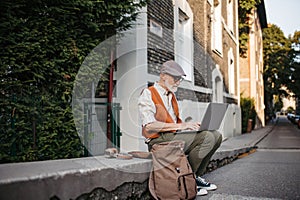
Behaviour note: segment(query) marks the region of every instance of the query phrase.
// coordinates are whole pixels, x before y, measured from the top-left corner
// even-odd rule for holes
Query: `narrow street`
[[[205,175],[204,177],[218,186],[218,190],[209,192],[209,194],[205,196],[199,197],[196,199],[249,199],[253,200],[260,199],[300,199],[300,129],[287,120],[286,116],[280,116],[274,129],[257,145],[258,149],[253,153],[239,159],[234,162]]]

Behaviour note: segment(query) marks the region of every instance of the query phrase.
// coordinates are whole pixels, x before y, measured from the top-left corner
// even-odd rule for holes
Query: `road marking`
[[[273,198],[256,197],[247,196],[237,195],[220,194],[214,194],[208,199],[213,200],[279,200],[281,199]]]
[[[300,152],[300,149],[299,148],[291,149],[276,149],[262,148],[258,148],[257,151],[262,151],[267,152],[265,151],[272,152]]]
[[[238,156],[239,160],[241,158],[243,158],[257,151],[255,150],[257,149],[251,149],[250,151],[242,154]]]
[[[300,137],[292,136],[279,136],[279,139],[288,139],[299,140],[300,138]]]

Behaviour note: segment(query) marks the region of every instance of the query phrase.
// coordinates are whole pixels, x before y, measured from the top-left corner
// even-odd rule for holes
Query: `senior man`
[[[180,65],[172,60],[170,60],[162,64],[160,74],[159,81],[154,83],[154,85],[144,89],[139,98],[138,104],[142,127],[143,135],[147,141],[149,152],[154,144],[174,140],[181,140],[185,142],[185,146],[184,151],[188,158],[190,164],[196,176],[196,181],[198,189],[197,195],[204,195],[208,193],[207,191],[217,189],[216,185],[208,182],[200,177],[205,171],[210,159],[222,142],[222,135],[217,131],[198,131],[200,127],[200,122],[184,122],[181,120],[179,108],[175,94],[183,78],[186,74]],[[180,134],[179,130],[195,130],[194,132],[184,133]]]

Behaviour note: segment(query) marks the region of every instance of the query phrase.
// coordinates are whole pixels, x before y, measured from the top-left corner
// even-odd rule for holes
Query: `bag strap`
[[[152,157],[152,153],[151,152],[139,151],[132,151],[127,153],[129,154],[136,158],[149,159],[153,158]]]
[[[105,151],[105,157],[108,158],[112,158],[123,159],[128,160],[126,159],[131,159],[134,157],[131,154],[121,153],[120,154],[116,148],[107,148]]]

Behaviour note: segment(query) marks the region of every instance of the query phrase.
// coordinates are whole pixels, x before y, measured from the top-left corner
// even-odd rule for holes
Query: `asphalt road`
[[[215,191],[211,191],[207,196],[196,197],[199,199],[242,200],[247,199],[255,200],[262,199],[284,199],[293,200],[300,199],[300,130],[296,126],[292,124],[284,117],[279,117],[276,127],[258,144],[258,148],[255,152],[236,160],[232,163],[222,167],[205,175],[204,177],[217,185],[219,188]]]

